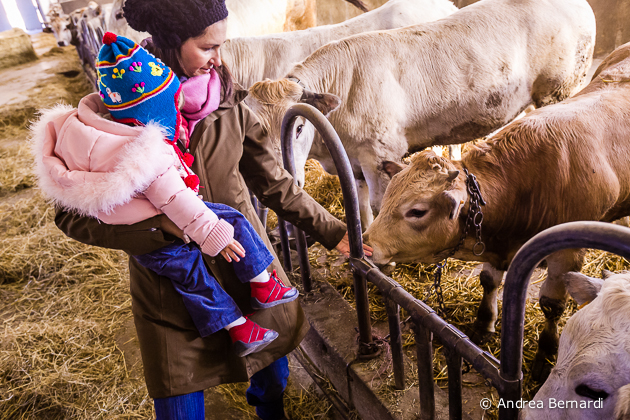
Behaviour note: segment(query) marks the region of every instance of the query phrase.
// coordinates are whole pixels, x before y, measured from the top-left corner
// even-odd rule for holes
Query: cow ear
[[[453,220],[458,218],[465,202],[466,196],[466,191],[456,189],[452,190],[447,190],[443,193],[447,200],[447,205],[450,210],[449,219]]]
[[[563,279],[565,283],[568,292],[579,305],[582,305],[590,302],[596,298],[605,280],[593,278],[577,272],[570,272],[563,275]]]
[[[453,181],[455,179],[459,176],[460,172],[459,170],[449,170],[447,176],[447,182]]]
[[[339,107],[341,103],[341,99],[335,95],[326,93],[315,93],[305,89],[299,101],[313,106],[326,116]]]
[[[382,170],[388,175],[390,179],[395,175],[400,172],[409,165],[401,163],[390,161],[383,161],[382,164]]]
[[[630,420],[630,384],[626,384],[618,389],[617,394],[617,399],[614,412],[614,420]]]

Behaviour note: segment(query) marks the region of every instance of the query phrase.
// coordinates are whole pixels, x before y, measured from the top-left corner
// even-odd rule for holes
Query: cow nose
[[[362,236],[363,240],[364,243],[369,244],[369,237],[368,233],[364,233]]]
[[[57,45],[61,47],[65,46],[65,41],[58,41]]]

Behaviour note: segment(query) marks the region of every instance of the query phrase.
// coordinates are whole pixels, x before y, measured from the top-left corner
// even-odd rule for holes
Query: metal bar
[[[403,351],[401,330],[400,325],[400,309],[399,305],[390,299],[385,298],[385,304],[388,317],[390,341],[390,347],[391,351],[395,385],[396,389],[401,390],[405,389],[405,377]]]
[[[307,293],[312,290],[312,285],[311,270],[309,258],[308,253],[308,247],[305,234],[302,230],[294,226],[293,231],[295,237],[297,252],[298,252],[301,275],[302,282],[304,290]]]
[[[432,333],[417,323],[414,327],[416,341],[417,359],[418,379],[419,385],[420,415],[420,419],[425,420],[434,420],[436,415],[434,389],[433,360]]]
[[[372,283],[377,286],[384,298],[390,299],[409,312],[414,321],[422,325],[438,336],[446,348],[454,348],[466,360],[471,363],[474,369],[490,380],[493,386],[501,393],[505,388],[506,384],[499,372],[499,362],[494,356],[478,347],[464,334],[455,327],[449,324],[437,315],[435,311],[423,302],[415,298],[402,288],[397,282],[381,273],[373,263],[364,259],[359,260],[350,258],[350,263],[353,268],[364,276]]]
[[[463,417],[462,392],[462,356],[453,349],[447,349],[446,352],[449,398],[449,420],[461,420]]]
[[[598,222],[572,222],[555,226],[544,231],[531,238],[517,253],[511,263],[506,276],[503,297],[501,348],[501,376],[506,382],[512,384],[502,396],[506,400],[516,401],[521,398],[522,364],[523,355],[522,348],[524,329],[524,318],[528,284],[534,269],[544,258],[557,251],[574,248],[587,248],[598,249],[617,254],[630,260],[630,229],[608,223]],[[499,419],[517,419],[518,409],[500,408]]]
[[[295,167],[293,151],[293,127],[297,117],[302,116],[312,123],[321,136],[332,158],[338,173],[343,194],[351,257],[360,259],[364,257],[359,209],[356,187],[351,166],[339,137],[330,123],[317,109],[307,104],[300,103],[290,107],[285,115],[282,123],[281,134],[283,161],[286,169],[295,177]],[[367,287],[366,282],[363,278],[359,279],[355,276],[354,286],[359,328],[359,351],[363,354],[368,354],[377,350],[372,344],[372,336],[369,312],[369,304],[367,298]]]
[[[287,231],[287,223],[282,219],[278,217],[279,232],[281,244],[282,253],[283,257],[283,263],[285,271],[289,272],[293,270],[290,248],[289,243],[289,239]]]

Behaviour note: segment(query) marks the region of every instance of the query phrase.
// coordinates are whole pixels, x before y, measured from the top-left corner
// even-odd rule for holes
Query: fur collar
[[[117,161],[111,171],[94,173],[90,172],[69,170],[65,162],[53,152],[59,135],[64,135],[64,127],[78,117],[76,109],[63,105],[59,105],[51,109],[43,110],[41,118],[31,126],[31,146],[35,161],[35,171],[40,188],[44,194],[56,204],[85,216],[98,217],[99,213],[110,214],[115,207],[128,203],[136,196],[147,188],[153,181],[170,167],[178,162],[172,147],[164,141],[158,140],[165,138],[165,130],[157,124],[150,124],[137,130],[138,135],[125,144],[119,151]],[[81,104],[79,114],[84,111]]]

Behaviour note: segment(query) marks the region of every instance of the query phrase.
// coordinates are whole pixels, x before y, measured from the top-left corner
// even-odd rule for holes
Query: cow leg
[[[355,179],[356,183],[359,205],[360,216],[362,229],[363,233],[371,225],[374,219],[373,213],[370,204],[369,189],[366,180]]]
[[[498,317],[497,300],[498,290],[503,278],[504,271],[498,270],[488,263],[484,263],[482,271],[479,277],[484,293],[478,309],[477,318],[474,324],[474,330],[471,339],[477,344],[481,343],[488,338],[488,336],[495,332],[495,324]]]
[[[580,249],[570,249],[557,252],[547,258],[548,272],[548,277],[540,289],[539,304],[545,316],[545,322],[544,327],[539,337],[538,350],[533,363],[531,374],[533,379],[538,382],[544,382],[551,371],[552,363],[557,355],[559,342],[558,323],[565,310],[568,297],[564,278],[570,271],[579,272],[583,265],[585,251]]]

